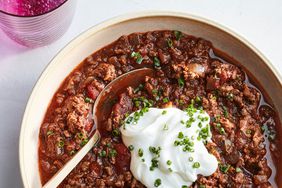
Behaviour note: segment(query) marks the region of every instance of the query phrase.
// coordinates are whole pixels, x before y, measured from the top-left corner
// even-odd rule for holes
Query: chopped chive
[[[268,138],[271,142],[272,141],[276,138],[276,131],[274,130],[270,130],[268,134]]]
[[[163,98],[163,102],[165,103],[169,102],[169,98],[168,97],[164,97],[166,98]]]
[[[47,133],[47,136],[52,135],[55,133],[52,131],[47,131],[46,135]]]
[[[100,157],[105,157],[106,155],[106,151],[104,150],[102,150],[99,154]]]
[[[188,159],[190,163],[191,162],[193,161],[193,157],[189,157]]]
[[[171,165],[173,163],[169,160],[167,160],[167,165]]]
[[[174,146],[176,146],[180,145],[180,142],[177,140],[174,141]]]
[[[141,148],[139,148],[138,152],[138,156],[141,157],[143,156],[143,149]]]
[[[224,135],[226,133],[224,128],[222,127],[220,127],[219,131],[221,135]]]
[[[112,147],[112,144],[111,143],[107,143],[106,146],[110,148]]]
[[[134,146],[133,145],[129,145],[128,148],[131,152],[132,151],[134,150]]]
[[[230,165],[228,164],[219,164],[219,168],[221,172],[226,173],[227,173],[230,167]]]
[[[201,127],[203,126],[201,122],[199,122],[198,125],[199,128],[203,128]]]
[[[152,92],[153,94],[157,94],[158,92],[158,90],[157,89],[153,89]]]
[[[71,156],[75,154],[77,152],[75,150],[71,150],[69,154],[71,155]]]
[[[133,117],[131,116],[129,116],[126,121],[127,124],[129,124],[133,121]]]
[[[80,145],[83,146],[88,142],[88,139],[86,138],[82,140]]]
[[[163,128],[163,130],[168,130],[168,125],[166,123]]]
[[[174,33],[176,40],[178,40],[179,41],[182,36],[182,32],[180,31],[175,30]]]
[[[188,188],[188,186],[186,185],[182,185],[182,188]]]
[[[162,111],[162,115],[164,115],[168,112],[165,110],[164,110]]]
[[[228,99],[231,100],[233,99],[234,95],[232,93],[228,93],[227,96]]]
[[[87,97],[85,99],[86,104],[87,103],[91,103],[92,101],[92,99]]]
[[[170,49],[173,45],[173,43],[171,39],[169,38],[168,37],[167,42],[168,47],[170,47]]]
[[[184,136],[185,135],[181,132],[179,132],[178,137],[178,138],[182,139]]]
[[[136,59],[136,63],[139,64],[141,64],[143,60],[143,58],[141,54],[139,53],[141,52],[134,52],[134,50],[131,54],[131,58],[132,57]]]
[[[235,170],[237,173],[242,172],[241,168],[237,167],[236,168]]]
[[[138,93],[136,92],[143,90],[144,86],[143,84],[139,84],[139,85],[134,91],[134,93]]]
[[[268,131],[268,127],[267,124],[264,124],[261,128],[262,131],[264,132]]]
[[[155,180],[154,185],[155,187],[159,187],[161,184],[161,178],[160,180],[159,178]]]
[[[78,138],[81,139],[85,136],[84,135],[81,131],[80,133],[77,133]]]
[[[221,107],[223,108],[223,114],[226,119],[228,116],[228,112],[226,107],[225,106]]]
[[[178,78],[177,82],[178,80],[178,83],[179,87],[184,87],[185,84],[184,79],[183,77],[179,78]]]
[[[192,167],[195,168],[199,168],[200,167],[200,163],[199,162],[195,162]]]
[[[198,96],[196,96],[195,100],[198,104],[199,103],[201,102],[201,98]]]
[[[112,131],[112,135],[115,137],[119,137],[120,136],[120,132],[119,129],[115,128],[117,129],[115,129]]]
[[[115,157],[117,155],[117,151],[113,149],[109,151],[109,157]]]
[[[59,148],[63,148],[64,146],[64,140],[63,142],[62,140],[58,142],[58,146]]]
[[[156,57],[155,56],[153,60],[154,66],[157,70],[158,69],[160,68],[160,60]]]

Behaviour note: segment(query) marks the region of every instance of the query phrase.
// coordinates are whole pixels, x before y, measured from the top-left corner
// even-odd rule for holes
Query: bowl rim
[[[282,87],[282,76],[270,61],[253,45],[246,39],[229,28],[207,18],[192,14],[184,13],[185,12],[167,11],[152,10],[148,11],[144,11],[132,12],[113,17],[105,21],[103,21],[95,25],[84,31],[78,35],[69,42],[60,50],[56,54],[47,65],[43,70],[35,84],[29,97],[26,106],[22,120],[19,141],[19,160],[21,177],[24,187],[30,187],[24,169],[24,158],[23,154],[24,148],[24,137],[26,130],[26,123],[32,103],[40,85],[44,78],[60,58],[62,56],[71,49],[75,48],[79,42],[86,39],[92,35],[108,27],[122,22],[140,18],[158,17],[162,16],[167,17],[172,17],[188,19],[210,25],[219,29],[229,34],[244,44],[254,52],[262,60],[275,76]]]

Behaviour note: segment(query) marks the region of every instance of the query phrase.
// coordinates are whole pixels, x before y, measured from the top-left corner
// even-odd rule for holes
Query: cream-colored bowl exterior
[[[34,188],[41,187],[38,164],[38,139],[39,129],[48,106],[54,94],[66,76],[85,58],[97,50],[119,38],[120,36],[129,34],[135,32],[143,32],[153,30],[161,30],[165,29],[174,30],[179,30],[185,33],[204,38],[212,42],[215,47],[225,52],[236,59],[243,64],[243,66],[255,76],[262,86],[268,93],[279,114],[280,119],[282,119],[282,87],[281,85],[282,81],[281,77],[275,69],[263,55],[254,47],[244,39],[228,29],[218,24],[206,19],[182,13],[152,11],[154,12],[144,12],[129,14],[112,19],[95,26],[83,33],[68,44],[64,49],[60,51],[43,72],[33,90],[28,102],[24,115],[21,128],[19,154],[21,174],[24,186],[27,188]]]

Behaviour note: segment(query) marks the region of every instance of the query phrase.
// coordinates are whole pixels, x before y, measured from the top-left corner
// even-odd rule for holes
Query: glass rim
[[[34,15],[26,15],[28,16],[19,15],[7,12],[4,12],[6,11],[0,9],[0,13],[6,14],[6,15],[15,17],[26,18],[32,18],[41,16],[52,12],[56,10],[62,6],[67,2],[70,0],[65,0],[64,2],[55,8],[50,10],[50,11],[45,12],[40,14]]]

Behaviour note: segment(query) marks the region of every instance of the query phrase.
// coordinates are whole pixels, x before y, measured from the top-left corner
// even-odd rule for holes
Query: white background
[[[0,188],[13,188],[22,187],[21,179],[19,170],[18,153],[18,143],[22,116],[29,96],[36,81],[45,67],[58,51],[64,47],[69,41],[90,27],[105,20],[124,13],[145,10],[166,10],[179,11],[196,15],[208,18],[228,27],[247,39],[261,51],[274,65],[282,75],[282,1],[280,0],[209,0],[104,0],[100,1],[96,0],[79,0],[74,19],[70,28],[62,38],[51,45],[35,49],[28,49],[17,45],[9,39],[0,31]]]

